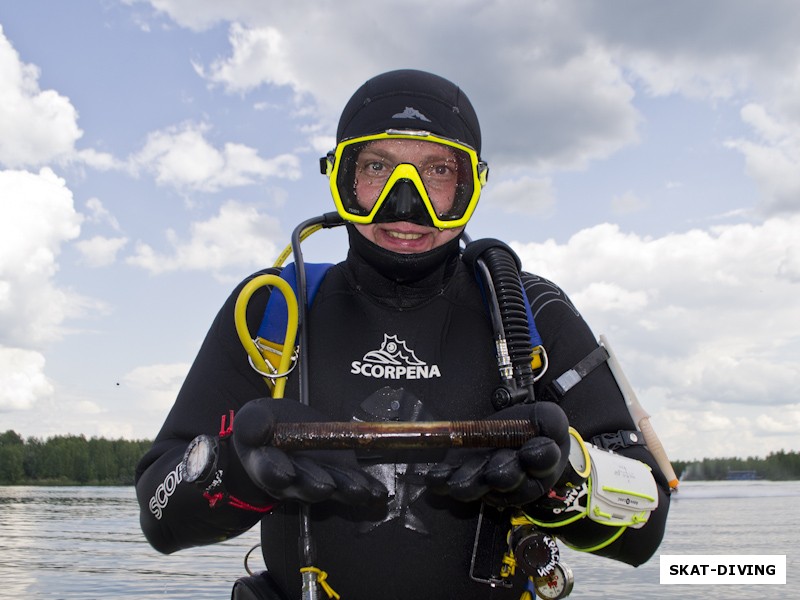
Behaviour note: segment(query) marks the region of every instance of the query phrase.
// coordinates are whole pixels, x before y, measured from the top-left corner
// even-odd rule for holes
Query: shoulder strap
[[[532,348],[536,348],[543,345],[541,337],[537,329],[528,297],[524,290],[524,285],[523,288],[523,297],[529,328]]]
[[[284,295],[279,293],[274,293],[270,295],[257,335],[260,339],[282,345],[287,326],[288,312]],[[327,272],[334,265],[330,263],[305,263],[307,299],[310,306]],[[296,293],[297,289],[297,277],[295,264],[291,263],[282,269],[280,277],[286,281]]]

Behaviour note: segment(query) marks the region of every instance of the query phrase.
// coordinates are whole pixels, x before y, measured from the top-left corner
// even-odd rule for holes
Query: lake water
[[[229,599],[232,581],[244,574],[243,556],[258,540],[257,527],[238,539],[207,547],[191,549],[168,556],[157,554],[145,541],[138,527],[138,509],[133,488],[77,487],[0,487],[0,598],[98,599],[124,597],[140,599]],[[575,586],[571,598],[612,598],[616,600],[671,599],[722,600],[800,598],[800,482],[686,482],[673,502],[661,554],[782,554],[787,556],[787,585],[679,585],[659,585],[659,557],[636,569],[608,560],[562,549],[563,558],[575,573]],[[261,560],[254,560],[254,567],[262,568]],[[331,574],[331,583],[335,586],[335,574]]]

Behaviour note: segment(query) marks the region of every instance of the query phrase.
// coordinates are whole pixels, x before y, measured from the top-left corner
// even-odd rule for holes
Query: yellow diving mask
[[[467,145],[423,131],[401,130],[389,130],[383,133],[344,140],[321,161],[321,171],[329,177],[331,192],[339,215],[346,221],[361,224],[406,221],[443,229],[456,228],[465,225],[472,215],[488,176],[488,165],[480,160],[475,150]]]

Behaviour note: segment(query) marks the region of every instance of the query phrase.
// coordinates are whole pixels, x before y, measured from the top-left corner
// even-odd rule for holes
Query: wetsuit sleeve
[[[597,338],[562,290],[550,281],[527,273],[523,277],[523,285],[530,301],[536,325],[547,351],[549,363],[548,370],[536,386],[537,398],[552,398],[549,389],[553,380],[574,367],[598,347]],[[635,430],[634,425],[621,392],[607,364],[602,363],[558,400],[568,417],[571,425],[588,441],[601,434],[613,434],[621,430]],[[592,552],[637,566],[645,562],[655,553],[662,539],[669,506],[669,487],[666,479],[652,456],[643,445],[617,449],[619,453],[647,464],[651,469],[658,488],[659,500],[658,508],[651,514],[647,523],[640,529],[628,528],[616,541]],[[576,548],[592,548],[600,545],[614,533],[613,529],[585,518],[559,529],[558,536]]]
[[[237,410],[248,401],[270,395],[262,378],[249,366],[246,354],[237,337],[234,322],[234,308],[237,297],[246,280],[233,292],[217,315],[179,392],[177,398],[151,448],[136,466],[136,492],[140,507],[140,523],[145,536],[155,549],[167,553],[188,547],[213,543],[236,536],[250,529],[261,518],[259,513],[220,504],[212,509],[201,488],[181,481],[179,466],[189,442],[200,434],[219,435],[222,416]],[[221,452],[225,460],[223,480],[228,491],[248,504],[261,507],[271,501],[252,484],[236,459],[230,440],[223,440],[222,445],[230,445]],[[247,319],[250,331],[257,331],[270,293],[263,287],[253,295],[248,306]]]

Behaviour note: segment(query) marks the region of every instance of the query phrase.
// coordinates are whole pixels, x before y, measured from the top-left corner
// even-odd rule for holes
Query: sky
[[[470,96],[480,118],[490,177],[468,231],[472,238],[501,237],[519,253],[525,269],[554,281],[566,291],[597,335],[606,334],[672,459],[688,460],[800,450],[800,36],[800,14],[794,1],[520,0],[289,3],[201,0],[11,0],[0,4],[0,431],[12,429],[27,438],[66,434],[134,438],[155,436],[215,315],[238,281],[275,261],[298,222],[334,209],[317,159],[333,147],[337,116],[353,91],[372,75],[397,68],[426,69],[455,81]],[[336,261],[346,254],[346,236],[339,230],[316,233],[303,245],[306,261]]]

